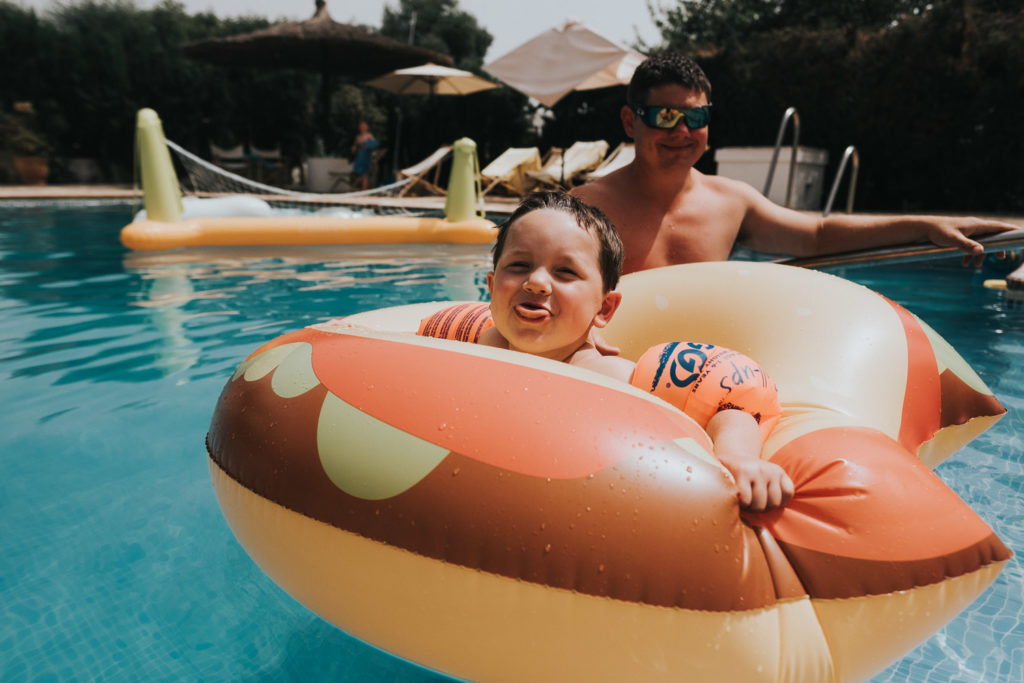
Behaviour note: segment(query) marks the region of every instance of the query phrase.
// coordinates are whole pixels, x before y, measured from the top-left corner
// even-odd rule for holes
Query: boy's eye
[[[559,273],[565,276],[572,277],[579,277],[577,272],[575,269],[567,267],[563,267],[558,269]]]

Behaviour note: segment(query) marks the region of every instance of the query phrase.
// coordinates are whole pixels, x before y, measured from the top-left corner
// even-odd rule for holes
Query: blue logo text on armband
[[[669,371],[669,375],[673,385],[683,388],[688,386],[697,380],[708,357],[708,353],[715,348],[714,345],[689,342],[683,345],[674,344],[682,347],[674,357]],[[678,372],[679,368],[684,372]]]

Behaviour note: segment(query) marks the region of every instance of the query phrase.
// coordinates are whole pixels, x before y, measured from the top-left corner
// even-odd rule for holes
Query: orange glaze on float
[[[220,397],[207,440],[215,489],[226,517],[243,546],[271,577],[304,604],[351,634],[426,666],[471,680],[677,680],[818,681],[863,679],[882,669],[951,619],[993,580],[1011,554],[987,526],[921,462],[936,463],[997,419],[1003,409],[960,357],[913,316],[862,287],[812,271],[761,264],[715,263],[639,272],[622,279],[623,304],[605,333],[631,359],[667,339],[699,339],[755,357],[777,384],[783,412],[762,451],[794,479],[797,494],[786,508],[762,514],[740,513],[730,476],[711,456],[709,439],[692,419],[645,391],[575,367],[515,352],[413,335],[420,320],[448,303],[385,309],[289,333],[265,345],[240,366]]]
[[[733,350],[698,342],[670,342],[650,347],[637,362],[629,383],[665,400],[692,418],[704,429],[715,414],[726,409],[738,409],[749,413],[758,423],[763,439],[769,434],[781,415],[776,387],[764,370],[753,360]],[[420,322],[417,334],[437,338],[477,343],[482,332],[494,324],[487,303],[462,303],[432,313]]]

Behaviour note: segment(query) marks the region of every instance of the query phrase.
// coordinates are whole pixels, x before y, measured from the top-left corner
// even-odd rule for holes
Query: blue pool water
[[[263,341],[312,322],[382,306],[439,299],[483,299],[487,247],[426,246],[211,249],[146,254],[124,251],[116,235],[132,214],[129,205],[0,205],[0,540],[0,681],[209,680],[447,681],[446,677],[416,667],[353,639],[303,608],[270,582],[238,546],[220,513],[210,485],[203,440],[217,396],[236,364]],[[840,274],[870,286],[917,312],[962,352],[1011,411],[996,426],[937,470],[1018,554],[989,591],[950,625],[879,676],[875,681],[1024,681],[1024,433],[1024,307],[1012,307],[1001,293],[980,286],[992,273],[965,270],[953,259],[902,266],[848,269]]]

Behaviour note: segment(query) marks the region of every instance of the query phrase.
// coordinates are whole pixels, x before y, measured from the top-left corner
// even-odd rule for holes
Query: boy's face
[[[597,236],[581,228],[568,213],[543,208],[524,215],[510,226],[503,251],[493,271],[486,276],[491,299],[490,307],[496,328],[508,342],[511,349],[563,361],[585,342],[592,326],[603,327],[610,319],[622,296],[617,292],[604,292],[599,262],[599,244]]]

